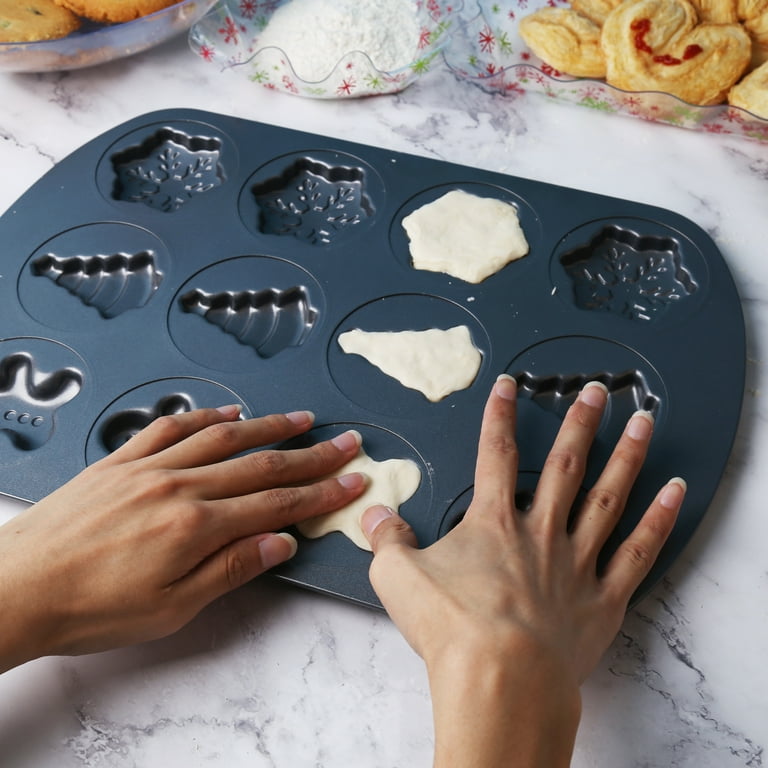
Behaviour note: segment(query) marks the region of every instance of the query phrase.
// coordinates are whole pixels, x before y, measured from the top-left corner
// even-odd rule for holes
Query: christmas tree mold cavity
[[[642,372],[635,370],[628,370],[618,373],[599,372],[588,374],[537,376],[525,371],[515,376],[520,396],[527,397],[545,409],[561,414],[575,401],[582,388],[590,381],[598,381],[605,385],[611,398],[627,399],[630,413],[640,409],[649,411],[654,417],[658,414],[661,397],[650,389]]]
[[[221,141],[215,137],[193,136],[168,128],[162,128],[136,146],[132,146],[113,155],[111,161],[116,176],[112,193],[114,199],[127,202],[138,202],[164,212],[175,212],[192,199],[221,185],[226,177],[220,161],[221,151]]]
[[[327,245],[374,214],[373,207],[365,191],[365,172],[360,168],[345,166],[334,166],[305,157],[296,160],[279,175],[253,185],[251,190],[259,209],[258,228],[263,234],[290,235],[314,245]]]
[[[7,433],[16,448],[26,451],[37,449],[49,441],[54,429],[54,415],[60,407],[78,395],[82,386],[82,375],[76,370],[68,367],[46,374],[40,372],[31,356],[24,353],[15,353],[0,360],[0,431]]]
[[[100,430],[100,437],[103,447],[110,453],[116,450],[154,421],[161,416],[185,413],[193,410],[193,405],[189,398],[181,394],[174,394],[162,398],[150,407],[129,409],[119,411],[105,421]]]
[[[52,254],[46,254],[32,262],[32,271],[35,276],[45,276],[77,297],[86,305],[93,307],[106,319],[115,317],[130,309],[144,307],[162,282],[162,273],[157,269],[151,252],[145,251],[131,255],[120,253],[109,255],[79,256],[59,258]]]
[[[588,243],[561,256],[560,260],[573,285],[575,303],[582,309],[609,311],[632,320],[651,321],[661,316],[670,306],[694,294],[698,286],[692,275],[683,263],[678,243],[674,238],[644,235],[612,225],[606,227]]]
[[[302,286],[295,286],[284,290],[272,288],[254,291],[208,293],[197,288],[180,297],[181,308],[186,312],[197,314],[223,331],[235,337],[241,344],[252,347],[261,358],[269,358],[289,347],[303,344],[316,322],[318,314],[311,304],[307,291]]]

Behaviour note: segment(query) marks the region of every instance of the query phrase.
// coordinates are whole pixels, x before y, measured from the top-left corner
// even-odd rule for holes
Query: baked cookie
[[[750,63],[752,44],[749,36],[740,24],[713,24],[699,23],[695,7],[687,0],[626,0],[608,15],[603,28],[601,43],[606,59],[606,79],[609,84],[628,91],[660,91],[670,93],[691,104],[706,105],[723,103],[732,85],[738,81]]]
[[[175,4],[180,0],[55,0],[59,5],[64,7],[76,14],[94,21],[105,23],[120,23],[130,21],[142,16],[150,14]]]
[[[761,118],[768,119],[768,61],[746,76],[738,83],[731,88],[728,94],[728,101],[730,105],[744,109]]]
[[[79,18],[69,10],[60,7],[52,0],[26,0],[22,2],[15,0],[0,0],[0,42],[27,42],[59,38],[64,37],[78,29],[81,23]]]
[[[519,26],[519,33],[529,48],[541,59],[559,71],[578,77],[604,77],[606,72],[604,55],[600,43],[601,29],[594,21],[569,8],[543,7],[521,19]]]

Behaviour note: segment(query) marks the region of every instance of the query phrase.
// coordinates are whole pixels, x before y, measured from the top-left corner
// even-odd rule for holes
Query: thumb
[[[385,546],[396,544],[411,547],[417,547],[416,537],[410,525],[391,508],[383,505],[375,505],[366,510],[361,519],[362,529],[372,548],[374,555],[378,554]]]

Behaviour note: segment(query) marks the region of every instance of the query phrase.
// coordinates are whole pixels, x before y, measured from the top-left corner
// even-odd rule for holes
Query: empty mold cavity
[[[161,416],[185,413],[193,410],[193,404],[189,398],[181,394],[173,394],[160,399],[153,406],[146,408],[137,408],[122,410],[109,417],[102,425],[100,431],[100,439],[104,449],[110,453],[116,450],[154,421]]]
[[[681,301],[695,293],[698,286],[692,275],[683,262],[678,241],[674,238],[640,234],[631,230],[612,225],[604,228],[589,242],[562,255],[560,261],[572,283],[575,303],[582,309],[608,311],[637,321],[650,321],[664,313],[670,305]]]
[[[176,212],[191,199],[221,185],[225,180],[224,170],[220,162],[221,150],[221,141],[214,137],[194,136],[169,128],[162,128],[137,145],[118,152],[111,157],[112,166],[115,174],[112,195],[115,200],[142,203],[152,208],[165,212]]]
[[[293,236],[312,245],[328,245],[339,236],[372,216],[374,212],[372,204],[366,192],[366,175],[362,168],[328,164],[305,157],[296,160],[279,175],[253,185],[251,190],[258,207],[258,230],[265,234]]]
[[[538,376],[525,372],[515,375],[520,396],[527,397],[545,409],[561,414],[575,401],[579,393],[588,381],[597,381],[605,385],[611,398],[626,401],[632,411],[640,409],[648,411],[655,417],[659,410],[660,396],[651,391],[642,372],[635,370],[628,370],[617,374],[605,372],[600,372],[589,374]]]
[[[90,427],[85,447],[85,461],[90,465],[115,451],[159,418],[187,413],[196,409],[217,407],[229,403],[241,405],[242,418],[251,418],[250,408],[233,390],[209,380],[192,377],[176,377],[149,381],[125,392],[109,404]]]
[[[162,273],[157,269],[152,252],[144,251],[132,255],[121,253],[109,255],[78,256],[59,258],[52,254],[46,254],[34,260],[31,264],[32,274],[46,277],[78,298],[87,306],[95,307],[103,318],[113,318],[128,310],[145,306],[162,282]]]
[[[54,426],[54,415],[60,407],[78,395],[82,386],[82,374],[73,368],[64,368],[48,373],[41,372],[30,355],[16,352],[0,360],[0,431],[7,433],[15,447],[25,451],[37,449],[46,443],[52,435]]]
[[[269,256],[240,256],[215,263],[192,275],[177,291],[168,311],[168,326],[171,338],[181,353],[197,363],[218,371],[255,372],[268,361],[271,366],[276,358],[282,361],[312,349],[312,340],[325,315],[325,298],[322,288],[310,273],[293,263]]]
[[[529,512],[533,504],[535,491],[540,477],[540,472],[524,470],[518,473],[514,500],[516,510],[521,513]],[[463,519],[473,499],[474,488],[470,488],[465,491],[453,502],[443,518],[438,534],[438,538],[442,537],[458,525]],[[586,493],[584,489],[580,487],[571,510],[569,520],[572,520],[585,497]]]
[[[311,304],[307,291],[302,286],[295,286],[284,290],[272,288],[254,291],[208,293],[198,289],[189,292],[180,297],[180,305],[185,312],[197,314],[226,333],[232,335],[239,343],[253,348],[261,358],[269,358],[289,347],[303,344],[316,322],[318,314]]]

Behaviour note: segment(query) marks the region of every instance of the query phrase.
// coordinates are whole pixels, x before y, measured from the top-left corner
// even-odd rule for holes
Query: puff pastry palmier
[[[737,0],[737,15],[740,20],[750,20],[762,15],[768,11],[768,0]]]
[[[543,7],[521,19],[519,26],[519,33],[530,49],[544,61],[556,69],[571,75],[581,77],[604,77],[606,72],[604,55],[600,44],[601,30],[599,26],[586,17],[569,8]]]
[[[622,0],[572,0],[570,6],[572,9],[585,16],[600,26],[602,26],[608,15]]]
[[[766,62],[745,77],[730,89],[728,96],[728,102],[733,106],[742,108],[761,118],[768,119],[768,62]]]
[[[765,11],[763,14],[749,19],[743,22],[743,26],[752,40],[752,54],[750,66],[754,69],[758,67],[768,60],[768,11]]]
[[[733,24],[738,23],[737,6],[737,0],[691,0],[698,14],[699,21],[704,23],[727,24]]]
[[[731,87],[741,76],[749,65],[752,45],[748,33],[738,24],[700,24],[696,12],[689,0],[625,0],[609,14],[603,27],[601,44],[606,57],[606,80],[611,85],[628,91],[661,91],[670,93],[691,104],[702,105],[722,103]]]

